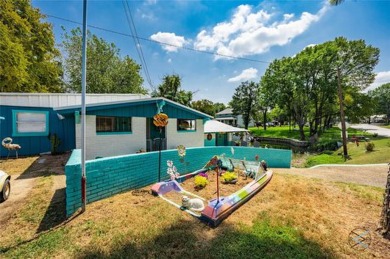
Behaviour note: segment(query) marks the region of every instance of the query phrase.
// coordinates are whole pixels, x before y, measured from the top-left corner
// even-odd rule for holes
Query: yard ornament
[[[12,144],[12,138],[8,137],[7,137],[2,140],[2,146],[7,149],[8,149],[8,153],[7,160],[9,156],[11,150],[15,150],[16,154],[16,158],[18,158],[18,150],[22,148],[21,147],[19,144]]]

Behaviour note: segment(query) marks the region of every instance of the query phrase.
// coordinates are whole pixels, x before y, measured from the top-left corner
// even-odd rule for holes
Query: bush
[[[194,178],[195,184],[195,188],[197,189],[201,189],[205,187],[209,182],[205,177],[198,175],[197,174]]]
[[[367,152],[372,152],[374,149],[375,148],[375,144],[371,142],[367,142],[369,143],[366,143],[365,147]]]
[[[237,174],[234,172],[225,172],[222,176],[223,181],[226,182],[230,182],[237,179]]]
[[[374,133],[373,136],[374,137],[378,137],[378,133]]]

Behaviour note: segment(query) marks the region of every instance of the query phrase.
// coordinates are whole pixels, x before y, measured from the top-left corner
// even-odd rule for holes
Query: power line
[[[130,30],[133,35],[136,35],[133,38],[136,49],[143,68],[144,73],[147,80],[151,89],[151,90],[155,90],[154,86],[153,86],[146,61],[143,54],[142,47],[139,41],[138,36],[138,34],[135,25],[131,12],[129,5],[127,1],[128,0],[122,0],[122,2],[125,12],[127,20]]]
[[[161,45],[169,46],[196,52],[218,56],[233,59],[247,61],[259,63],[269,64],[272,62],[253,59],[234,56],[221,54],[216,52],[206,51],[192,48],[183,46],[179,46],[172,44],[146,38],[141,37],[112,30],[92,25],[88,25],[88,27],[111,33],[120,35],[128,37],[136,38],[140,40],[146,41],[154,43]],[[80,25],[81,23],[79,22],[64,18],[53,15],[47,14],[45,14],[49,17],[55,18],[56,19],[61,20]]]

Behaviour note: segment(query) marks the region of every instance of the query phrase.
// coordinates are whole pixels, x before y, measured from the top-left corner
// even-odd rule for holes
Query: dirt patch
[[[20,207],[24,206],[26,202],[25,200],[29,195],[36,184],[37,177],[52,175],[53,177],[53,183],[51,191],[59,193],[55,198],[58,200],[64,200],[64,192],[58,192],[56,191],[65,188],[65,184],[64,167],[68,159],[70,154],[64,154],[56,156],[47,155],[14,159],[0,160],[0,169],[11,175],[11,193],[8,200],[0,204],[0,226],[5,225],[13,217],[14,217]]]

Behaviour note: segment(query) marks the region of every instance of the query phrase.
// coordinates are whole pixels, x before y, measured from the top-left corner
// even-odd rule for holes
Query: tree
[[[190,106],[193,94],[193,92],[189,91],[182,90],[181,87],[181,78],[178,74],[174,74],[172,75],[166,75],[163,77],[163,81],[158,87],[155,91],[152,92],[152,97],[163,97],[179,103],[188,106]]]
[[[386,114],[387,116],[387,124],[389,124],[390,114],[390,83],[386,83],[368,93],[374,100],[372,103],[375,103],[375,113],[378,114]]]
[[[224,103],[217,103],[219,102],[215,103],[214,104],[215,113],[218,113],[226,109],[227,108]]]
[[[140,74],[141,66],[128,56],[121,58],[119,54],[120,50],[116,47],[114,43],[109,43],[88,31],[87,42],[87,87],[86,91],[89,93],[137,93],[146,94],[147,90],[142,87],[143,80]],[[67,90],[73,92],[81,92],[81,56],[82,34],[80,28],[71,30],[70,34],[64,31],[63,38],[63,46],[66,57],[64,62]]]
[[[201,99],[203,100],[194,101],[190,104],[192,108],[202,112],[210,115],[214,117],[216,114],[217,113],[227,108],[226,107],[223,103],[213,103],[212,101],[205,99]]]
[[[374,80],[376,74],[372,71],[378,62],[379,58],[379,49],[369,45],[367,46],[363,40],[349,41],[342,37],[338,37],[331,43],[335,49],[334,61],[332,62],[334,70],[336,73],[338,89],[338,95],[340,107],[340,117],[342,129],[343,145],[344,157],[348,157],[345,120],[343,104],[344,100],[342,91],[343,85],[356,87],[362,90],[369,86]]]
[[[208,114],[212,116],[215,116],[215,112],[216,113],[214,104],[212,101],[205,99],[201,99],[203,100],[193,101],[191,104],[191,106],[192,108],[202,112]]]
[[[230,104],[233,109],[233,115],[242,115],[245,129],[248,129],[249,122],[253,112],[257,110],[259,85],[253,82],[242,82],[240,86],[236,88],[232,100]]]
[[[338,5],[342,3],[343,2],[345,1],[343,0],[329,0],[329,3],[332,5]]]
[[[292,116],[299,127],[301,140],[305,139],[303,128],[307,121],[310,126],[310,135],[315,135],[322,124],[329,124],[330,118],[335,115],[335,104],[339,104],[340,119],[345,126],[344,115],[346,111],[344,106],[346,93],[355,99],[355,105],[360,101],[366,101],[363,96],[358,97],[358,92],[368,86],[373,80],[375,75],[373,69],[378,61],[379,53],[379,49],[373,47],[365,44],[364,40],[349,41],[344,38],[336,38],[335,40],[307,48],[293,57],[273,61],[267,69],[261,80],[262,89],[267,99],[274,100],[282,109],[289,110]],[[344,154],[347,158],[345,127],[343,127],[344,150]]]
[[[45,17],[37,8],[33,8],[29,0],[23,1],[0,1],[0,88],[1,92],[62,92],[61,81],[62,71],[59,61],[60,53],[55,47],[55,42],[51,24],[42,21]]]

